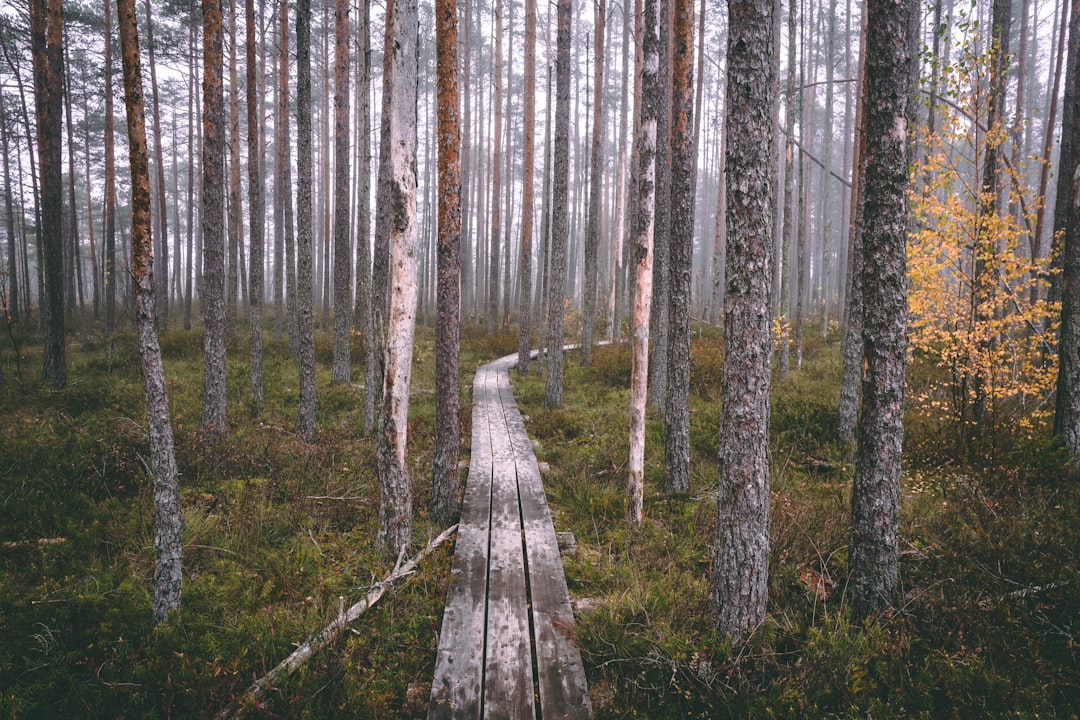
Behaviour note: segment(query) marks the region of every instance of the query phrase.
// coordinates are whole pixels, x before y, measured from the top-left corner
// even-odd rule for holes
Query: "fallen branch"
[[[52,537],[48,538],[31,539],[16,541],[8,541],[0,542],[0,548],[7,549],[16,549],[32,547],[38,547],[63,543],[68,540],[63,537]]]
[[[448,539],[459,527],[455,524],[443,532],[433,540],[418,554],[402,565],[403,555],[399,557],[394,569],[385,579],[375,585],[365,597],[346,610],[340,609],[337,617],[319,633],[311,637],[266,675],[256,681],[238,698],[215,716],[216,720],[224,720],[232,716],[238,707],[249,701],[257,702],[265,698],[276,684],[292,673],[317,652],[338,638],[350,623],[356,620],[378,601],[394,582],[413,573],[424,558]]]

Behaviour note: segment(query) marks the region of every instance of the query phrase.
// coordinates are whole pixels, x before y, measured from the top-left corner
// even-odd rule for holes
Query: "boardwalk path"
[[[564,632],[574,623],[558,546],[537,463],[509,382],[508,371],[516,362],[516,353],[479,367],[474,380],[471,460],[441,634],[428,715],[429,720],[445,718],[545,718],[591,718],[591,710],[580,654]]]

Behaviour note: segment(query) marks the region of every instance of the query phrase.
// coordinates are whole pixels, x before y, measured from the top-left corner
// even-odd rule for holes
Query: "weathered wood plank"
[[[489,578],[487,632],[487,655],[485,660],[484,717],[493,719],[516,718],[533,720],[535,716],[532,653],[521,524],[513,453],[500,408],[496,404],[491,420],[491,437],[494,462],[491,504],[491,541],[489,557]]]
[[[488,552],[490,537],[490,505],[492,469],[489,417],[492,404],[491,387],[494,377],[485,372],[478,372],[474,386],[474,398],[471,458],[463,500],[462,513],[444,614],[428,712],[429,720],[457,719],[477,720],[481,717],[488,574]]]
[[[557,542],[536,459],[517,405],[506,403],[513,398],[508,376],[504,374],[498,379],[504,410],[504,417],[513,449],[517,473],[519,498],[524,527],[534,639],[534,650],[536,655],[541,714],[545,720],[560,718],[582,720],[593,717],[580,653],[565,631],[573,627],[574,619]]]

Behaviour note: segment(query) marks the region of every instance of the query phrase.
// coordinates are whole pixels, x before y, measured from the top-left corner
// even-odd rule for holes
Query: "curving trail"
[[[471,458],[429,705],[428,720],[447,718],[591,718],[592,714],[580,653],[566,635],[574,621],[556,537],[536,460],[509,382],[508,370],[516,364],[516,353],[479,367],[474,380]]]

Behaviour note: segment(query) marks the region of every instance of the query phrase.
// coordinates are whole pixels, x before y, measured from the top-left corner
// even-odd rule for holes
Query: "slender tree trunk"
[[[195,78],[197,66],[195,59],[196,31],[196,22],[192,21],[189,28],[188,65],[187,146],[187,267],[184,301],[184,330],[190,330],[192,326],[193,287],[195,268],[194,251],[195,166],[194,162],[196,141],[195,116],[193,105],[197,98],[197,82]]]
[[[351,379],[350,334],[352,316],[351,275],[352,270],[349,216],[349,26],[347,0],[335,0],[335,105],[334,218],[334,332],[332,378],[334,383],[348,384]]]
[[[1059,166],[1059,176],[1071,177],[1071,186],[1066,204],[1067,222],[1064,227],[1062,247],[1064,252],[1063,269],[1061,324],[1059,347],[1059,364],[1054,432],[1068,451],[1075,456],[1080,453],[1080,151],[1080,123],[1075,122],[1080,115],[1080,72],[1076,72],[1080,52],[1080,23],[1077,19],[1080,2],[1073,1],[1069,63],[1072,69],[1071,84],[1071,92],[1067,92],[1066,101],[1071,103],[1070,112],[1063,113],[1063,124],[1067,116],[1069,137],[1062,136],[1062,156],[1068,164]],[[1067,140],[1071,149],[1066,158],[1064,149]]]
[[[652,348],[649,357],[649,402],[661,416],[665,414],[668,379],[667,356],[668,338],[669,272],[671,221],[671,82],[672,56],[671,19],[672,0],[660,0],[660,54],[659,58],[660,108],[658,117],[656,163],[656,182],[653,297],[650,324],[650,341]]]
[[[242,222],[240,147],[239,94],[237,78],[237,59],[236,2],[229,4],[229,102],[229,180],[227,210],[228,254],[226,260],[226,333],[231,337],[236,333],[238,306],[242,303],[240,289],[240,266]]]
[[[151,226],[151,203],[142,83],[138,42],[135,0],[118,0],[118,13],[126,103],[132,190],[132,276],[135,287],[136,312],[149,431],[155,517],[155,545],[156,557],[154,577],[153,619],[156,625],[165,622],[170,611],[181,606],[183,521],[168,399],[156,322]]]
[[[81,246],[79,234],[78,207],[76,200],[76,182],[77,172],[75,162],[74,139],[74,124],[72,120],[72,88],[70,72],[64,72],[64,106],[68,161],[68,190],[70,218],[71,216],[70,243],[71,263],[65,274],[67,283],[65,292],[68,312],[74,311],[78,307],[84,338],[86,334],[86,327],[81,256]],[[65,28],[64,49],[64,65],[70,65],[68,58],[66,32]],[[78,295],[78,305],[75,304],[76,287]]]
[[[1007,76],[1011,11],[1011,0],[994,0],[990,33],[990,60],[989,97],[983,173],[979,203],[979,219],[976,224],[974,246],[974,273],[971,292],[972,314],[975,324],[986,324],[992,320],[996,280],[994,258],[999,251],[997,234],[991,231],[1001,210],[1000,158],[1004,134],[999,132],[1005,120],[1004,108],[1007,89]],[[988,378],[984,372],[976,371],[972,379],[974,432],[978,434],[989,410]],[[994,340],[986,336],[976,343],[980,355],[989,352]],[[971,366],[978,367],[978,360],[971,358]]]
[[[503,117],[502,78],[503,71],[502,54],[502,0],[495,0],[494,27],[494,56],[492,105],[494,112],[491,200],[491,234],[489,238],[489,273],[488,280],[487,325],[489,333],[494,333],[497,324],[498,312],[501,229],[501,206],[500,200],[502,168]]]
[[[156,247],[160,250],[156,271],[154,287],[156,294],[156,321],[162,330],[168,329],[169,297],[169,254],[166,191],[161,132],[161,123],[159,107],[159,97],[155,57],[155,44],[150,0],[145,0],[145,11],[147,35],[147,46],[151,84],[154,153],[157,184],[158,206]]]
[[[563,302],[566,279],[566,246],[569,229],[568,205],[569,155],[570,53],[572,0],[557,0],[557,47],[556,100],[554,150],[554,175],[552,199],[552,228],[546,380],[545,387],[545,403],[550,409],[562,406],[564,311]]]
[[[45,333],[43,355],[44,380],[57,389],[64,387],[67,381],[65,333],[63,238],[62,124],[63,54],[63,29],[62,0],[48,0],[47,5],[37,2],[31,3],[30,22],[38,137],[38,150],[41,172],[41,210],[40,239],[44,302],[41,308]]]
[[[1072,144],[1073,128],[1077,121],[1076,105],[1077,81],[1080,74],[1080,52],[1075,51],[1080,41],[1080,0],[1070,0],[1071,7],[1069,17],[1069,43],[1070,51],[1067,56],[1064,80],[1064,95],[1062,107],[1061,138],[1058,163],[1059,168],[1073,167],[1073,156],[1080,153],[1080,149]],[[1066,173],[1058,171],[1057,176],[1055,207],[1051,248],[1051,256],[1056,259],[1052,266],[1061,270],[1064,254],[1055,239],[1062,237],[1067,225],[1069,214],[1069,202],[1072,178]],[[1051,275],[1050,301],[1058,301],[1062,299],[1062,285],[1063,271]],[[1048,125],[1048,135],[1051,131],[1052,125]]]
[[[650,309],[652,305],[653,257],[653,237],[655,229],[656,175],[656,152],[658,117],[661,111],[661,80],[658,75],[659,55],[663,50],[658,33],[661,20],[659,0],[645,0],[641,22],[641,46],[642,59],[638,72],[641,93],[640,120],[635,138],[634,154],[637,159],[636,200],[631,228],[634,239],[635,284],[633,325],[631,333],[632,361],[630,405],[627,520],[632,529],[643,523],[643,504],[644,460],[650,324]]]
[[[370,175],[370,137],[371,129],[370,84],[371,52],[370,47],[370,3],[361,3],[357,32],[358,36],[357,111],[359,163],[357,175],[358,194],[356,232],[356,285],[354,327],[362,333],[365,351],[370,340],[371,326],[371,305],[370,301],[371,273]]]
[[[907,341],[906,269],[907,203],[909,148],[908,126],[914,105],[911,101],[917,70],[917,31],[918,3],[912,0],[869,0],[867,8],[866,98],[865,113],[866,185],[863,272],[864,315],[863,334],[866,363],[856,469],[852,493],[852,520],[849,592],[853,609],[858,617],[867,617],[892,607],[897,588],[897,550],[903,423],[905,356]]]
[[[299,397],[298,430],[302,439],[309,443],[314,442],[316,427],[315,402],[315,377],[313,301],[312,240],[312,149],[310,55],[311,0],[298,0],[296,22],[297,94],[297,162],[298,180],[296,205],[297,215],[297,274],[299,346]]]
[[[380,528],[378,544],[384,558],[397,558],[411,543],[411,488],[406,452],[408,407],[417,299],[417,266],[418,244],[416,205],[417,180],[416,172],[418,38],[418,8],[416,0],[395,0],[390,35],[393,40],[391,62],[392,110],[390,116],[390,154],[389,160],[390,203],[387,210],[391,221],[391,298],[388,320],[383,398],[379,421],[378,446],[378,467],[380,482]]]
[[[525,0],[524,96],[524,150],[522,196],[521,242],[521,286],[519,296],[519,337],[517,370],[522,374],[528,374],[530,367],[531,344],[532,284],[532,249],[534,190],[535,142],[536,22],[536,0]]]
[[[262,315],[264,288],[264,203],[261,171],[262,161],[260,111],[262,103],[258,93],[256,45],[255,36],[256,23],[254,0],[245,0],[247,113],[250,253],[249,322],[250,327],[251,393],[254,414],[258,416],[262,415],[264,396],[263,378]]]
[[[603,175],[602,149],[603,123],[603,71],[606,0],[595,0],[594,67],[593,116],[590,170],[590,190],[584,256],[583,320],[581,342],[581,360],[583,366],[588,366],[593,343],[596,309],[597,281],[597,258],[599,245],[601,198]]]
[[[866,16],[863,12],[860,35],[860,57],[856,95],[855,132],[852,160],[852,177],[851,198],[849,207],[847,281],[848,288],[841,350],[843,365],[840,396],[838,429],[841,441],[854,451],[855,437],[864,364],[863,327],[863,230],[865,195],[866,139],[864,122],[866,90]]]
[[[671,114],[671,227],[669,248],[668,367],[665,421],[665,447],[664,490],[669,493],[687,493],[690,488],[690,412],[689,408],[691,281],[693,250],[695,184],[693,97],[693,0],[672,0],[674,8]]]
[[[392,21],[394,10],[394,0],[387,0],[384,34],[382,94],[379,160],[376,196],[374,249],[373,248],[371,298],[372,330],[368,344],[365,372],[364,419],[365,434],[370,434],[375,428],[375,409],[382,401],[389,288],[390,229],[389,225],[390,189],[390,123],[392,96],[391,78],[392,74],[391,62],[393,55]]]
[[[7,273],[7,281],[8,301],[7,312],[13,320],[18,321],[20,317],[20,287],[17,254],[16,232],[14,218],[14,205],[12,197],[12,186],[9,157],[8,125],[5,119],[3,100],[3,92],[0,92],[0,151],[2,155],[4,185],[5,191],[5,224],[7,239],[8,252],[6,269]]]
[[[111,3],[105,1],[103,14],[104,26],[104,73],[105,77],[104,120],[104,213],[103,221],[104,229],[104,275],[106,355],[111,358],[112,335],[114,331],[116,320],[115,223],[116,201],[114,134],[112,42],[111,19]]]
[[[1057,112],[1059,91],[1062,73],[1062,60],[1065,55],[1065,40],[1068,33],[1068,23],[1069,1],[1061,0],[1061,9],[1057,47],[1057,59],[1052,74],[1052,87],[1046,123],[1045,141],[1037,197],[1041,200],[1036,211],[1036,223],[1032,242],[1033,250],[1033,258],[1041,258],[1045,256],[1044,228],[1045,229],[1046,204],[1052,155],[1055,136],[1051,129],[1055,126]],[[1051,299],[1053,299],[1053,289],[1056,284],[1056,276],[1052,276],[1051,285]],[[1038,291],[1037,284],[1033,283],[1032,292],[1035,298]],[[1068,158],[1059,155],[1059,165]],[[1061,137],[1063,142],[1067,139],[1063,130]],[[1074,5],[1080,6],[1080,2],[1073,2]]]
[[[832,297],[831,288],[831,276],[833,264],[831,256],[832,232],[832,199],[831,190],[833,117],[834,113],[833,102],[834,98],[833,65],[835,29],[835,13],[832,5],[825,5],[822,10],[828,13],[828,21],[826,59],[826,90],[824,130],[823,165],[821,178],[822,258],[822,276],[823,312],[821,332],[823,339],[827,336]]]
[[[768,580],[769,496],[768,448],[769,398],[772,347],[769,308],[771,299],[775,172],[773,55],[777,46],[773,14],[779,11],[774,0],[729,0],[726,149],[728,252],[727,256],[722,401],[720,425],[718,515],[711,598],[713,619],[720,632],[735,639],[747,636],[764,621]]]
[[[204,374],[202,430],[211,437],[224,435],[226,428],[225,267],[224,225],[225,163],[225,112],[222,82],[223,68],[223,29],[221,0],[202,0],[204,73],[203,78],[203,171],[201,213],[203,244],[203,284],[201,296],[204,320]]]
[[[450,525],[458,513],[459,480],[458,465],[460,434],[459,410],[460,398],[459,370],[460,338],[460,264],[459,259],[461,228],[460,185],[460,161],[461,135],[457,78],[457,11],[455,0],[439,0],[435,10],[437,55],[438,211],[438,243],[436,349],[436,411],[431,514],[439,525]]]
[[[299,327],[297,261],[293,211],[293,188],[292,177],[289,86],[289,41],[288,0],[282,0],[279,11],[280,31],[280,40],[279,86],[276,131],[281,161],[279,165],[276,184],[280,184],[284,218],[284,232],[286,311],[289,352],[292,357],[299,358]]]

